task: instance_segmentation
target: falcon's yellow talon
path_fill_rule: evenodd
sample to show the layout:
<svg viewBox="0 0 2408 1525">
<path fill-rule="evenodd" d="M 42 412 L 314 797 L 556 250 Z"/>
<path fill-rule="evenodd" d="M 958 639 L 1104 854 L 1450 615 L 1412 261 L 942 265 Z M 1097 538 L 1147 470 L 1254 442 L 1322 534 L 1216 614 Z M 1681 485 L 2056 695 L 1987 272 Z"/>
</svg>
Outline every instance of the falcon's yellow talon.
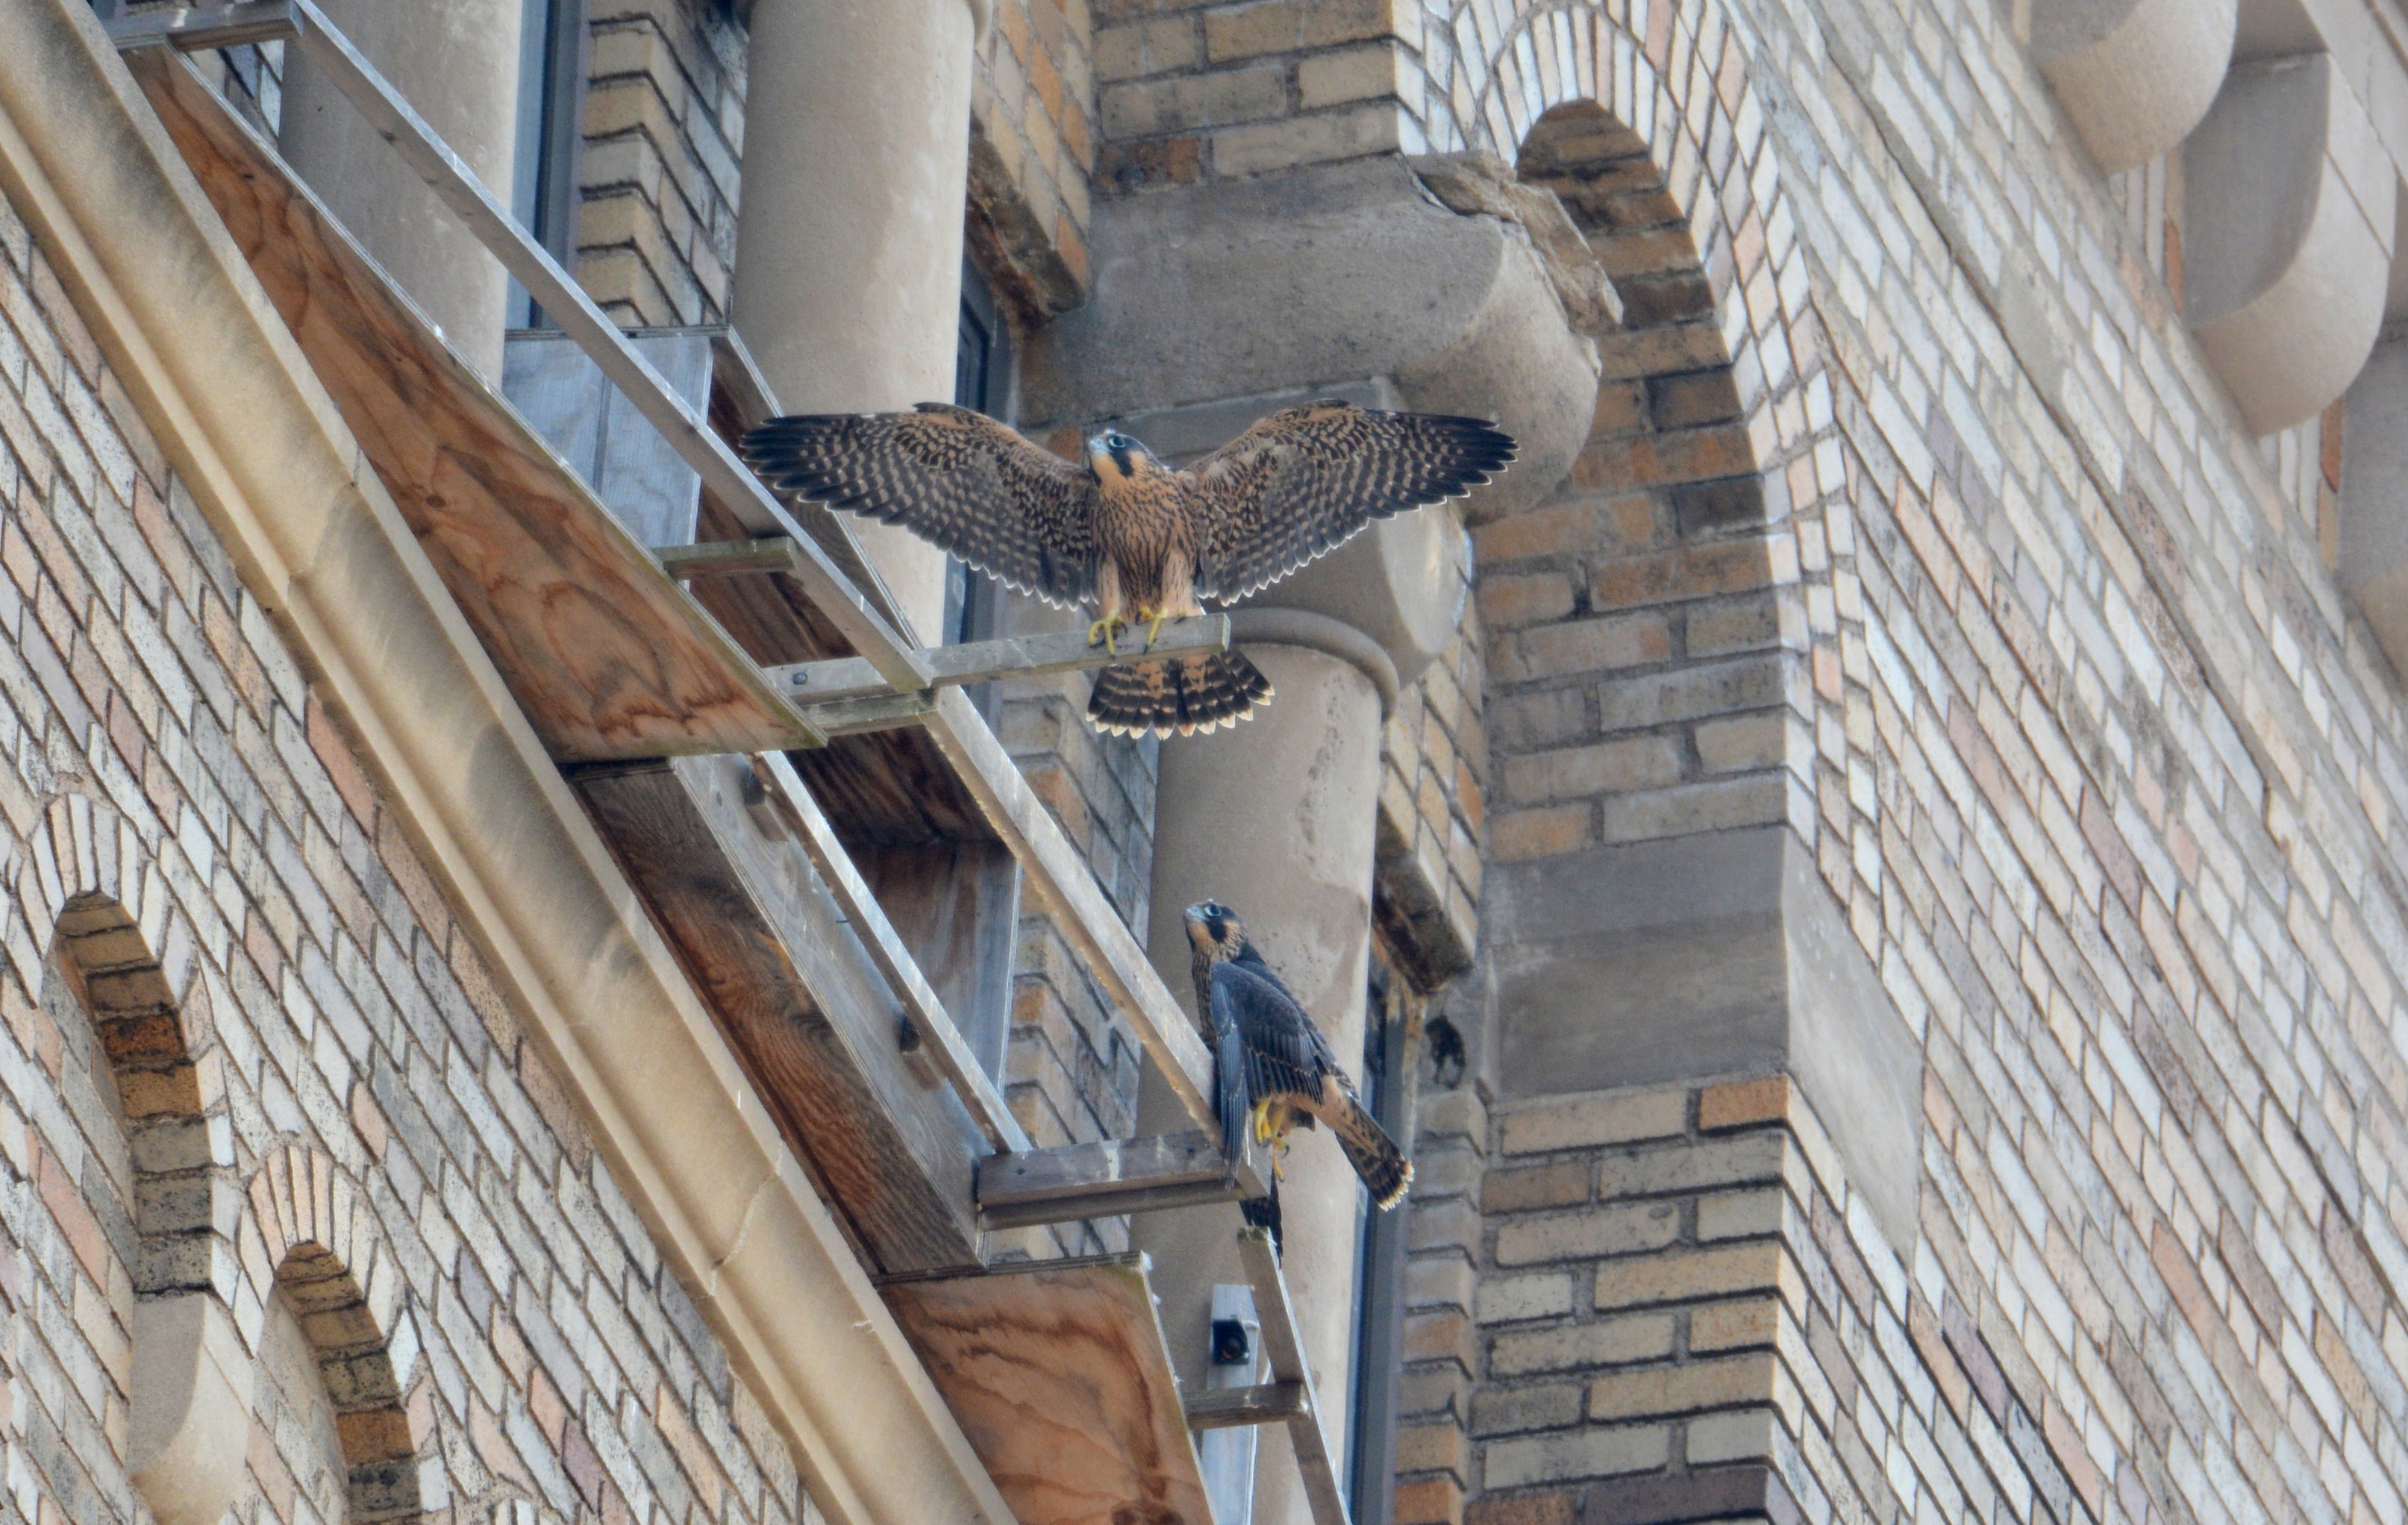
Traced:
<svg viewBox="0 0 2408 1525">
<path fill-rule="evenodd" d="M 1116 654 L 1114 640 L 1116 629 L 1127 627 L 1130 622 L 1116 616 L 1108 615 L 1089 624 L 1086 637 L 1087 645 L 1102 645 L 1109 654 Z"/>
<path fill-rule="evenodd" d="M 1148 628 L 1145 648 L 1150 650 L 1158 639 L 1160 628 L 1168 617 L 1165 612 L 1155 611 L 1148 622 Z"/>
</svg>

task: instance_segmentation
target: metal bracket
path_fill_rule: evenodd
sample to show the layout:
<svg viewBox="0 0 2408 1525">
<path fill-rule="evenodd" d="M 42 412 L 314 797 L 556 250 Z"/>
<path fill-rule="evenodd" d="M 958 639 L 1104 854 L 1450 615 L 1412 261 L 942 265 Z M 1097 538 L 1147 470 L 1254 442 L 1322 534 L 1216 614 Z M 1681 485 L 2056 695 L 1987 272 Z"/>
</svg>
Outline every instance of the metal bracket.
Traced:
<svg viewBox="0 0 2408 1525">
<path fill-rule="evenodd" d="M 271 41 L 296 41 L 304 36 L 305 22 L 293 0 L 249 0 L 245 3 L 167 8 L 123 15 L 102 23 L 112 45 L 120 51 L 149 46 L 169 46 L 180 51 L 201 51 Z"/>
<path fill-rule="evenodd" d="M 1258 1197 L 1266 1193 L 1270 1171 L 1264 1151 L 1251 1145 L 1246 1156 L 1232 1163 L 1222 1156 L 1216 1136 L 1196 1132 L 1059 1147 L 982 1159 L 975 1188 L 982 1227 L 998 1230 L 1178 1208 Z"/>
</svg>

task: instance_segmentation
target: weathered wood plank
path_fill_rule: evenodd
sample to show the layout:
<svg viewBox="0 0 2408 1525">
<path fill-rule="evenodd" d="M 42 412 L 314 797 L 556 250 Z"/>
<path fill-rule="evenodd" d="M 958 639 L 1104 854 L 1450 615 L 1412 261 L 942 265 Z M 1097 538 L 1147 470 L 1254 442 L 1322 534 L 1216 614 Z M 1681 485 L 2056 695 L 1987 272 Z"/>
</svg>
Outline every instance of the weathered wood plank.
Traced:
<svg viewBox="0 0 2408 1525">
<path fill-rule="evenodd" d="M 889 1284 L 883 1290 L 906 1334 L 1021 1525 L 1212 1525 L 1195 1450 L 1140 1256 L 1096 1261 L 1036 1262 L 973 1276 Z"/>
<path fill-rule="evenodd" d="M 959 689 L 939 690 L 937 705 L 923 723 L 973 794 L 997 834 L 1010 846 L 1056 924 L 1124 1016 L 1199 1129 L 1218 1129 L 1211 1096 L 1211 1061 L 1197 1030 L 1174 1001 L 1080 854 L 1074 849 L 968 699 Z"/>
<path fill-rule="evenodd" d="M 681 580 L 744 573 L 781 571 L 790 566 L 796 552 L 795 542 L 787 536 L 772 536 L 757 539 L 661 546 L 654 552 L 668 576 Z"/>
<path fill-rule="evenodd" d="M 1290 1420 L 1308 1412 L 1308 1399 L 1304 1384 L 1289 1380 L 1248 1387 L 1210 1390 L 1189 1398 L 1184 1411 L 1190 1430 L 1234 1428 Z"/>
<path fill-rule="evenodd" d="M 987 1151 L 970 1117 L 940 1074 L 899 1051 L 902 1019 L 798 842 L 765 838 L 744 805 L 741 758 L 695 758 L 665 764 L 577 769 L 571 781 L 706 999 L 790 1142 L 856 1236 L 869 1264 L 889 1272 L 977 1264 L 980 1242 L 970 1203 L 974 1160 Z"/>
<path fill-rule="evenodd" d="M 783 755 L 768 754 L 753 758 L 751 764 L 767 788 L 771 806 L 781 815 L 851 923 L 872 962 L 899 998 L 938 1069 L 943 1073 L 993 1147 L 1005 1154 L 1027 1152 L 1030 1143 L 867 886 L 837 838 L 832 827 Z"/>
<path fill-rule="evenodd" d="M 1233 1164 L 1222 1156 L 1216 1134 L 1193 1131 L 1179 1133 L 1102 1141 L 989 1157 L 980 1162 L 975 1188 L 982 1223 L 989 1229 L 1007 1229 L 1240 1200 L 1266 1193 L 1266 1156 L 1256 1148 Z"/>
<path fill-rule="evenodd" d="M 803 746 L 815 739 L 736 646 L 689 599 L 497 394 L 458 360 L 273 154 L 206 86 L 190 63 L 161 49 L 146 49 L 128 59 L 163 121 L 494 662 L 553 756 L 577 761 Z"/>
<path fill-rule="evenodd" d="M 1317 1400 L 1271 1235 L 1265 1228 L 1246 1227 L 1239 1233 L 1240 1261 L 1254 1293 L 1268 1375 L 1277 1382 L 1294 1382 L 1303 1390 L 1304 1406 L 1287 1420 L 1292 1446 L 1316 1525 L 1348 1525 L 1348 1512 L 1334 1457 L 1323 1430 Z"/>
<path fill-rule="evenodd" d="M 1209 615 L 1165 623 L 1158 640 L 1146 648 L 1124 636 L 1117 649 L 1108 650 L 1075 631 L 946 646 L 928 649 L 932 687 L 961 686 L 1000 677 L 1031 677 L 1088 670 L 1152 659 L 1226 651 L 1229 642 L 1229 620 L 1226 615 Z M 858 657 L 768 667 L 765 674 L 782 694 L 796 702 L 824 703 L 884 695 L 892 691 L 867 661 Z"/>
</svg>

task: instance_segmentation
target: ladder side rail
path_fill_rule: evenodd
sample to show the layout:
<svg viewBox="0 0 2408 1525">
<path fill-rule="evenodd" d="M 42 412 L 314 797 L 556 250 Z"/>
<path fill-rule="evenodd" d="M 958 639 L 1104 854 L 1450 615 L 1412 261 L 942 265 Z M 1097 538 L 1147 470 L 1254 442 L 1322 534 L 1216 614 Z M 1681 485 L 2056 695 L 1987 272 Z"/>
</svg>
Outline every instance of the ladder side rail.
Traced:
<svg viewBox="0 0 2408 1525">
<path fill-rule="evenodd" d="M 834 828 L 782 753 L 754 755 L 750 763 L 767 790 L 771 808 L 796 837 L 855 929 L 874 965 L 897 995 L 939 1071 L 944 1075 L 998 1154 L 1028 1153 L 1032 1145 L 990 1078 L 968 1049 L 959 1031 L 835 834 Z"/>
<path fill-rule="evenodd" d="M 937 690 L 936 704 L 920 721 L 968 787 L 990 824 L 1010 848 L 1085 966 L 1125 1019 L 1197 1126 L 1218 1134 L 1219 1123 L 1211 1095 L 1212 1061 L 1197 1030 L 1175 1001 L 1079 851 L 1073 848 L 962 689 Z"/>
<path fill-rule="evenodd" d="M 1334 1458 L 1322 1427 L 1314 1383 L 1302 1351 L 1301 1340 L 1269 1231 L 1249 1226 L 1239 1234 L 1240 1260 L 1254 1292 L 1270 1376 L 1274 1382 L 1297 1382 L 1303 1390 L 1303 1406 L 1287 1418 L 1292 1446 L 1316 1525 L 1349 1525 L 1348 1513 Z"/>
</svg>

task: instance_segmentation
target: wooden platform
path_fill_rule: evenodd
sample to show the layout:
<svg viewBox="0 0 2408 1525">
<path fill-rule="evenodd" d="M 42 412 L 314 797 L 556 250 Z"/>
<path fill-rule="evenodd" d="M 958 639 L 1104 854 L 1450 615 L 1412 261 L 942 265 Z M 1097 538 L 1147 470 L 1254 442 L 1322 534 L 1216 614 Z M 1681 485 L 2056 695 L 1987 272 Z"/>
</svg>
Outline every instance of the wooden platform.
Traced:
<svg viewBox="0 0 2408 1525">
<path fill-rule="evenodd" d="M 126 58 L 165 125 L 322 380 L 400 509 L 553 757 L 568 762 L 781 749 L 820 741 L 750 661 L 496 392 L 465 365 L 275 154 L 205 83 L 192 64 L 159 48 Z"/>
<path fill-rule="evenodd" d="M 980 1275 L 887 1285 L 888 1304 L 1021 1525 L 1212 1525 L 1201 1474 L 1147 1278 L 1143 1255 L 1006 1266 Z"/>
</svg>

